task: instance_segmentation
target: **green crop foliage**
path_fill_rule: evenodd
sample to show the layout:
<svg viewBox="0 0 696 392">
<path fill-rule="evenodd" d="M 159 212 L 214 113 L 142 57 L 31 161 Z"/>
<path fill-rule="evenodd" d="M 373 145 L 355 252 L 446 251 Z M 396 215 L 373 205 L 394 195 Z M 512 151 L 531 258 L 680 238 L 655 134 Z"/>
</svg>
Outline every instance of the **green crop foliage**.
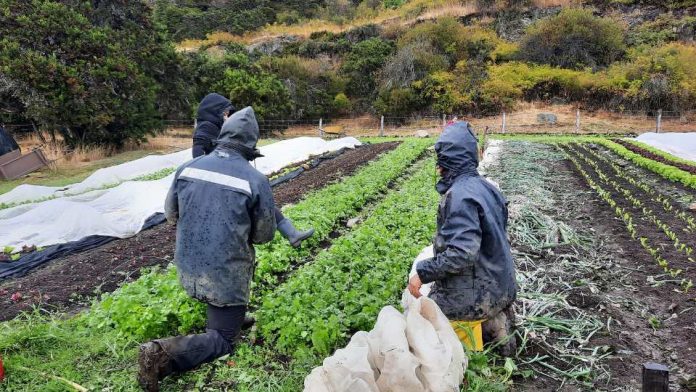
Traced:
<svg viewBox="0 0 696 392">
<path fill-rule="evenodd" d="M 378 197 L 380 192 L 386 190 L 390 182 L 394 180 L 433 143 L 431 139 L 405 141 L 397 149 L 370 163 L 352 176 L 323 188 L 305 197 L 300 203 L 285 209 L 284 214 L 300 227 L 315 227 L 315 235 L 300 249 L 293 248 L 278 234 L 272 243 L 257 247 L 257 265 L 253 286 L 252 301 L 276 284 L 278 275 L 297 263 L 310 257 L 312 249 L 328 237 L 339 221 L 352 216 L 366 204 Z M 204 310 L 197 301 L 188 297 L 178 283 L 174 267 L 164 274 L 152 272 L 95 302 L 86 320 L 93 328 L 115 328 L 126 336 L 142 340 L 189 330 L 203 325 Z"/>
<path fill-rule="evenodd" d="M 359 227 L 333 243 L 332 247 L 318 255 L 313 262 L 298 270 L 288 281 L 266 296 L 257 314 L 262 333 L 268 340 L 275 341 L 277 348 L 285 352 L 298 354 L 311 350 L 323 354 L 328 354 L 347 337 L 351 331 L 370 328 L 379 310 L 387 304 L 395 304 L 405 285 L 405 280 L 413 259 L 430 240 L 435 227 L 434 219 L 439 197 L 432 186 L 436 181 L 436 174 L 432 169 L 435 160 L 429 157 L 420 167 L 402 186 L 398 191 L 388 195 Z"/>
<path fill-rule="evenodd" d="M 679 164 L 687 165 L 696 168 L 696 162 L 678 157 L 668 153 L 664 151 L 641 142 L 633 139 L 624 139 L 625 141 L 637 146 L 647 151 L 663 158 L 669 162 L 667 163 L 673 162 Z"/>
<path fill-rule="evenodd" d="M 658 162 L 642 156 L 633 152 L 618 144 L 607 139 L 597 139 L 597 143 L 606 147 L 620 156 L 631 161 L 635 164 L 643 168 L 650 170 L 671 181 L 683 184 L 684 185 L 696 189 L 696 176 L 675 167 Z"/>
</svg>

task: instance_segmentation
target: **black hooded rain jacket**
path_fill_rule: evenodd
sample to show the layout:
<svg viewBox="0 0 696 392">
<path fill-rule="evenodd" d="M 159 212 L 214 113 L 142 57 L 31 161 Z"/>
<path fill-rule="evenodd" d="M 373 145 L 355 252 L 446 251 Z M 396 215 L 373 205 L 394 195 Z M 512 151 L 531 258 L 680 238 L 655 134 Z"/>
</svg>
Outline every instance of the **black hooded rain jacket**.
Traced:
<svg viewBox="0 0 696 392">
<path fill-rule="evenodd" d="M 216 93 L 211 93 L 204 97 L 200 104 L 197 112 L 196 127 L 193 137 L 193 149 L 192 154 L 194 159 L 199 156 L 208 154 L 214 150 L 215 146 L 215 142 L 218 138 L 220 133 L 220 129 L 223 124 L 223 114 L 228 111 L 233 111 L 234 107 L 228 99 L 223 96 Z"/>
<path fill-rule="evenodd" d="M 435 257 L 420 262 L 417 266 L 418 275 L 423 283 L 434 282 L 429 296 L 438 304 L 446 316 L 452 320 L 478 320 L 492 317 L 515 301 L 517 291 L 513 260 L 506 232 L 508 215 L 505 198 L 496 187 L 477 173 L 478 161 L 477 141 L 468 123 L 460 122 L 447 127 L 435 145 L 438 159 L 438 165 L 446 169 L 446 175 L 437 183 L 437 190 L 442 196 L 438 211 L 436 236 L 434 242 Z"/>
<path fill-rule="evenodd" d="M 251 166 L 244 153 L 250 152 L 252 156 L 260 133 L 252 107 L 248 107 L 235 113 L 224 123 L 216 149 L 210 154 L 196 158 L 182 165 L 177 171 L 165 203 L 165 213 L 168 221 L 177 223 L 175 260 L 180 281 L 189 295 L 206 303 L 216 306 L 246 305 L 249 298 L 250 285 L 255 267 L 255 253 L 253 244 L 265 243 L 273 239 L 276 228 L 273 197 L 268 178 Z"/>
</svg>

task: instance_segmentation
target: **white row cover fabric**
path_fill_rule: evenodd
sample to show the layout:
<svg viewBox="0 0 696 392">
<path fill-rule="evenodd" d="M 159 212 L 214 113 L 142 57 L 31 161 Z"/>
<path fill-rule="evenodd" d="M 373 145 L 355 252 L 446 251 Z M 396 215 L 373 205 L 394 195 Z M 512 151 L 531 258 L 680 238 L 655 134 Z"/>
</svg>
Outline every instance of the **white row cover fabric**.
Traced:
<svg viewBox="0 0 696 392">
<path fill-rule="evenodd" d="M 147 218 L 156 213 L 164 211 L 164 200 L 173 178 L 173 174 L 159 180 L 149 181 L 126 181 L 115 187 L 104 190 L 89 191 L 73 196 L 62 195 L 54 199 L 0 210 L 0 246 L 12 246 L 17 251 L 24 245 L 46 246 L 79 240 L 91 235 L 111 236 L 121 238 L 129 237 L 139 232 Z M 262 147 L 261 152 L 266 156 L 255 161 L 256 168 L 265 174 L 271 174 L 291 164 L 305 160 L 312 156 L 345 148 L 352 148 L 361 144 L 357 139 L 349 137 L 327 142 L 319 138 L 303 137 L 282 141 Z M 168 166 L 160 167 L 147 160 L 143 166 L 155 171 L 168 167 L 175 167 L 187 161 L 191 154 L 190 149 L 167 156 Z M 98 177 L 105 181 L 126 176 L 123 164 L 102 170 Z M 88 189 L 84 183 L 89 182 L 91 188 L 100 182 L 95 179 L 97 172 L 82 183 L 69 187 L 70 191 L 77 189 Z M 133 171 L 137 173 L 136 177 L 146 174 L 141 167 L 133 162 L 143 161 L 144 158 L 129 163 Z M 40 193 L 26 194 L 33 199 Z M 55 191 L 48 196 L 55 195 Z"/>
<path fill-rule="evenodd" d="M 356 333 L 345 348 L 337 350 L 334 355 L 324 360 L 322 366 L 316 368 L 304 379 L 304 392 L 454 392 L 459 391 L 468 362 L 461 343 L 446 317 L 432 299 L 422 297 L 412 303 L 404 315 L 391 306 L 385 306 L 380 312 L 373 330 L 369 332 L 361 331 Z"/>
<path fill-rule="evenodd" d="M 686 133 L 645 133 L 634 139 L 643 143 L 644 143 L 678 157 L 696 162 L 696 132 Z"/>
<path fill-rule="evenodd" d="M 0 195 L 0 203 L 13 204 L 58 197 L 71 196 L 117 184 L 159 171 L 164 169 L 177 167 L 191 159 L 192 153 L 190 149 L 166 155 L 153 155 L 110 167 L 98 170 L 81 182 L 67 186 L 55 187 L 23 184 L 4 194 Z M 275 143 L 260 148 L 265 156 L 255 161 L 256 168 L 262 172 L 270 174 L 281 169 L 290 163 L 298 162 L 306 159 L 311 155 L 316 155 L 346 147 L 353 147 L 360 144 L 357 139 L 350 137 L 328 141 L 314 137 L 300 137 Z"/>
</svg>

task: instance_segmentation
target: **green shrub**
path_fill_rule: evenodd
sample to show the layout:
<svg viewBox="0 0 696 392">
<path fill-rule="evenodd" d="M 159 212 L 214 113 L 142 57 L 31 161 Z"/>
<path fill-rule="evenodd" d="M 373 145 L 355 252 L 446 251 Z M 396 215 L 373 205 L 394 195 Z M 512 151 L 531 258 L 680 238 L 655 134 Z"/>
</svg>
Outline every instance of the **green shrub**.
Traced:
<svg viewBox="0 0 696 392">
<path fill-rule="evenodd" d="M 241 108 L 247 106 L 252 106 L 259 121 L 274 119 L 288 118 L 293 108 L 287 88 L 283 84 L 276 76 L 263 71 L 252 72 L 241 69 L 228 69 L 225 73 L 221 84 L 223 91 L 228 91 L 229 98 L 235 106 Z"/>
<path fill-rule="evenodd" d="M 425 41 L 431 44 L 436 53 L 444 55 L 448 59 L 450 66 L 463 59 L 482 61 L 490 60 L 492 52 L 501 41 L 493 31 L 478 27 L 461 25 L 455 18 L 447 17 L 434 22 L 423 23 L 407 31 L 398 41 L 399 48 Z"/>
<path fill-rule="evenodd" d="M 421 110 L 422 108 L 422 102 L 419 96 L 415 90 L 411 88 L 393 88 L 395 89 L 384 90 L 380 91 L 379 95 L 374 104 L 374 108 L 377 113 L 380 114 L 392 117 L 405 117 Z"/>
<path fill-rule="evenodd" d="M 333 109 L 339 114 L 346 114 L 350 112 L 352 108 L 351 102 L 348 98 L 344 93 L 339 93 L 334 97 L 333 104 Z"/>
<path fill-rule="evenodd" d="M 86 144 L 107 144 L 119 146 L 128 140 L 141 141 L 150 133 L 162 126 L 160 111 L 168 110 L 174 103 L 181 86 L 176 53 L 160 31 L 153 28 L 150 9 L 143 2 L 131 2 L 115 5 L 100 3 L 93 7 L 91 2 L 80 2 L 74 6 L 51 0 L 15 1 L 1 0 L 0 8 L 0 113 L 10 111 L 46 130 L 59 132 L 69 145 Z M 161 100 L 157 99 L 160 93 L 167 96 Z"/>
<path fill-rule="evenodd" d="M 428 103 L 433 112 L 450 114 L 463 112 L 471 105 L 472 101 L 471 96 L 466 93 L 462 78 L 452 73 L 443 71 L 439 71 L 427 76 L 424 80 L 414 83 L 414 87 L 419 91 L 423 101 Z"/>
<path fill-rule="evenodd" d="M 332 68 L 330 64 L 318 59 L 308 59 L 291 55 L 280 57 L 265 57 L 259 60 L 258 64 L 267 72 L 274 75 L 282 81 L 288 92 L 293 108 L 291 115 L 293 119 L 321 117 L 330 114 L 333 109 L 335 95 L 343 91 L 345 84 Z"/>
<path fill-rule="evenodd" d="M 374 92 L 376 88 L 375 77 L 377 71 L 383 66 L 389 55 L 393 52 L 394 48 L 392 43 L 378 38 L 371 38 L 353 46 L 350 52 L 346 56 L 341 68 L 341 72 L 348 78 L 347 91 L 352 97 L 371 99 L 375 94 Z"/>
<path fill-rule="evenodd" d="M 624 31 L 617 22 L 608 18 L 595 17 L 589 9 L 565 9 L 558 15 L 538 22 L 528 28 L 522 41 L 520 53 L 524 59 L 537 63 L 575 69 L 581 69 L 587 67 L 595 69 L 607 66 L 621 57 L 626 49 L 623 41 Z"/>
</svg>

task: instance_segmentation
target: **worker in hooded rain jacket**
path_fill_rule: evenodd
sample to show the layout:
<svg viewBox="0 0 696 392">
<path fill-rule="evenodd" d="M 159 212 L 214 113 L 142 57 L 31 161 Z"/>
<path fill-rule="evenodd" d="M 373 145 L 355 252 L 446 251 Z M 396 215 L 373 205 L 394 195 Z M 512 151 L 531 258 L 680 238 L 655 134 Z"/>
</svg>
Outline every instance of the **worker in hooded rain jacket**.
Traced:
<svg viewBox="0 0 696 392">
<path fill-rule="evenodd" d="M 256 147 L 259 136 L 259 128 L 252 108 L 248 107 L 233 114 L 224 124 L 215 149 L 211 154 L 202 156 L 184 164 L 177 171 L 165 202 L 166 220 L 177 225 L 175 260 L 180 282 L 188 295 L 208 305 L 206 333 L 155 340 L 140 346 L 138 381 L 146 391 L 159 391 L 159 380 L 170 374 L 184 372 L 231 352 L 234 340 L 239 332 L 245 316 L 255 264 L 254 245 L 272 241 L 276 228 L 275 207 L 269 180 L 248 163 L 260 154 Z"/>
<path fill-rule="evenodd" d="M 409 290 L 416 298 L 421 295 L 419 291 L 422 284 L 433 282 L 429 297 L 435 301 L 451 321 L 470 321 L 485 320 L 482 325 L 484 341 L 496 341 L 500 343 L 500 350 L 503 355 L 512 355 L 517 344 L 511 334 L 514 321 L 512 305 L 516 298 L 517 290 L 513 260 L 506 230 L 508 217 L 507 202 L 497 187 L 478 173 L 478 157 L 477 140 L 468 122 L 457 122 L 446 127 L 435 146 L 437 157 L 437 169 L 441 177 L 435 188 L 441 195 L 437 219 L 437 231 L 434 241 L 434 257 L 419 262 L 416 266 L 417 273 L 409 281 Z"/>
<path fill-rule="evenodd" d="M 210 93 L 203 98 L 199 105 L 196 122 L 196 127 L 193 138 L 193 146 L 192 150 L 194 158 L 211 153 L 215 148 L 220 131 L 220 128 L 227 118 L 234 112 L 235 108 L 228 99 L 221 95 L 216 93 Z M 280 209 L 276 209 L 275 212 L 278 225 L 278 231 L 290 242 L 293 247 L 299 247 L 302 241 L 312 236 L 314 232 L 314 228 L 304 231 L 297 230 L 289 219 L 285 218 Z"/>
</svg>

